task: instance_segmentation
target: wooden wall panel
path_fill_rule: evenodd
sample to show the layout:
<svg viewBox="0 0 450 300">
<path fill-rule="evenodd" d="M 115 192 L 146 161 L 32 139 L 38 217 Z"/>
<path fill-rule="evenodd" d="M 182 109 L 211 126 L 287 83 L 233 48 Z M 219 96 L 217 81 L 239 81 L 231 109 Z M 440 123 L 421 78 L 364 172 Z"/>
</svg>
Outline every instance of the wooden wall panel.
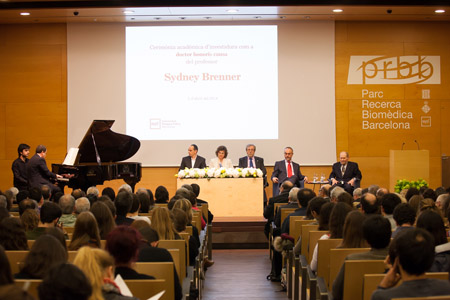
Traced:
<svg viewBox="0 0 450 300">
<path fill-rule="evenodd" d="M 5 110 L 5 105 L 1 103 L 0 104 L 0 160 L 2 160 L 6 158 L 6 152 L 5 148 L 6 144 L 5 139 L 6 141 L 6 129 Z"/>
<path fill-rule="evenodd" d="M 441 154 L 444 156 L 450 156 L 450 100 L 445 100 L 447 101 L 441 101 L 441 138 L 440 136 L 441 142 Z"/>
</svg>

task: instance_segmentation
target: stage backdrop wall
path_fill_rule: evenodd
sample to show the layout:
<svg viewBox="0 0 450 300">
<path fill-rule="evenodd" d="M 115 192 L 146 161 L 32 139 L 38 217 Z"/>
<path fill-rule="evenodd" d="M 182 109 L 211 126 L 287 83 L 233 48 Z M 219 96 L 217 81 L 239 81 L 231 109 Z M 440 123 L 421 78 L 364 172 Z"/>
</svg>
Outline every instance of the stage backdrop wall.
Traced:
<svg viewBox="0 0 450 300">
<path fill-rule="evenodd" d="M 416 149 L 415 139 L 419 142 L 421 148 L 430 150 L 430 181 L 432 188 L 441 185 L 440 155 L 450 154 L 450 95 L 449 72 L 450 39 L 447 34 L 450 30 L 450 23 L 431 22 L 336 22 L 336 120 L 337 152 L 348 149 L 352 160 L 358 161 L 363 174 L 363 187 L 373 182 L 387 187 L 389 180 L 388 154 L 390 149 L 400 149 L 404 141 L 406 149 Z M 17 145 L 22 142 L 28 143 L 33 149 L 40 143 L 47 145 L 49 149 L 47 160 L 49 164 L 62 162 L 66 153 L 67 133 L 66 24 L 23 24 L 17 25 L 0 25 L 0 79 L 0 184 L 0 189 L 5 190 L 12 185 L 11 163 L 17 156 Z M 420 84 L 414 83 L 397 85 L 389 84 L 347 84 L 351 56 L 419 56 L 439 56 L 440 66 L 440 84 Z M 401 108 L 390 111 L 412 112 L 412 119 L 398 120 L 394 122 L 408 122 L 411 129 L 363 129 L 363 121 L 374 123 L 386 123 L 384 119 L 378 120 L 362 119 L 362 101 L 390 101 L 400 102 Z M 172 196 L 176 187 L 175 168 L 161 168 L 144 168 L 142 182 L 137 185 L 155 189 L 159 184 L 167 186 Z M 302 167 L 302 172 L 311 177 L 314 173 L 329 172 L 329 167 Z M 380 93 L 362 95 L 363 89 L 383 92 L 382 99 Z M 390 109 L 368 109 L 377 112 L 384 112 Z M 123 183 L 118 181 L 107 185 L 118 186 Z M 301 162 L 301 157 L 294 156 L 295 160 Z M 430 117 L 425 119 L 422 127 L 422 117 Z M 267 190 L 270 197 L 271 186 Z"/>
</svg>

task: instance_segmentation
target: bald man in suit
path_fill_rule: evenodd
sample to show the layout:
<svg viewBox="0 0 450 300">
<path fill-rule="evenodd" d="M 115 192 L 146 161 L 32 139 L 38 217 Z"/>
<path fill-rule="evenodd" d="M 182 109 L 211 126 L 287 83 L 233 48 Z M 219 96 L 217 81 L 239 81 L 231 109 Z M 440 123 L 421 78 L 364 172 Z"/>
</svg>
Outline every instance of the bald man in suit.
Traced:
<svg viewBox="0 0 450 300">
<path fill-rule="evenodd" d="M 284 155 L 285 159 L 275 163 L 274 170 L 271 178 L 275 186 L 275 183 L 279 187 L 284 181 L 288 180 L 292 182 L 296 187 L 302 187 L 302 181 L 306 181 L 308 180 L 306 176 L 302 175 L 299 164 L 292 161 L 293 153 L 293 149 L 290 147 L 284 147 Z M 279 188 L 274 191 L 274 196 L 278 195 Z"/>
</svg>

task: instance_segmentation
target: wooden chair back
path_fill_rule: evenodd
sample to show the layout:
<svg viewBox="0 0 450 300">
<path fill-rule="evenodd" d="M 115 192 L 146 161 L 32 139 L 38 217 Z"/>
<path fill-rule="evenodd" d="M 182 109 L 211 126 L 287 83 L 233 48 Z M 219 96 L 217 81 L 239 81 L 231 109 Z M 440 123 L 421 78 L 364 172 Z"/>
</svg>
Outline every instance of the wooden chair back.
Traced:
<svg viewBox="0 0 450 300">
<path fill-rule="evenodd" d="M 167 208 L 168 207 L 168 203 L 155 203 L 154 206 L 157 207 L 166 207 Z"/>
<path fill-rule="evenodd" d="M 181 233 L 178 234 L 185 240 L 186 244 L 186 254 L 187 264 L 189 267 L 190 263 L 189 248 L 189 240 L 190 236 L 189 233 L 185 232 Z"/>
<path fill-rule="evenodd" d="M 370 300 L 373 292 L 375 291 L 383 278 L 384 278 L 385 274 L 364 274 L 363 289 L 363 300 Z M 448 272 L 436 272 L 434 273 L 427 273 L 425 274 L 426 278 L 435 279 L 448 280 Z M 397 285 L 401 285 L 401 281 L 397 284 Z M 450 299 L 450 297 L 447 298 Z M 413 298 L 416 299 L 418 298 Z"/>
<path fill-rule="evenodd" d="M 311 262 L 314 252 L 315 247 L 319 239 L 325 234 L 329 233 L 329 231 L 321 231 L 311 230 L 309 233 L 309 237 L 308 256 L 308 263 L 312 263 Z"/>
<path fill-rule="evenodd" d="M 175 270 L 177 271 L 177 274 L 180 274 L 181 270 L 180 259 L 180 253 L 179 249 L 167 249 L 171 255 L 175 266 Z"/>
<path fill-rule="evenodd" d="M 149 275 L 154 277 L 157 279 L 164 279 L 166 285 L 164 289 L 166 290 L 164 295 L 168 299 L 175 299 L 174 282 L 174 264 L 171 262 L 137 262 L 134 269 L 139 273 Z"/>
<path fill-rule="evenodd" d="M 197 228 L 199 233 L 200 233 L 202 229 L 201 224 L 201 219 L 202 217 L 201 212 L 193 210 L 193 225 Z M 195 226 L 194 224 L 195 221 Z"/>
<path fill-rule="evenodd" d="M 5 253 L 7 257 L 10 264 L 12 274 L 18 273 L 20 271 L 19 264 L 23 263 L 25 259 L 29 252 L 28 250 L 6 250 Z"/>
<path fill-rule="evenodd" d="M 292 213 L 297 209 L 299 208 L 281 208 L 281 222 L 280 224 L 282 225 L 287 216 Z"/>
<path fill-rule="evenodd" d="M 73 234 L 74 232 L 74 227 L 63 227 L 63 231 L 68 234 Z"/>
<path fill-rule="evenodd" d="M 364 274 L 370 274 L 383 273 L 385 270 L 385 264 L 383 260 L 346 260 L 345 263 L 344 286 L 343 293 L 343 299 L 353 299 L 357 300 L 363 298 L 363 286 Z"/>
<path fill-rule="evenodd" d="M 36 299 L 39 299 L 38 292 L 38 287 L 42 282 L 42 280 L 38 279 L 31 279 L 33 280 L 27 279 L 15 279 L 14 282 L 15 285 L 20 288 L 27 291 L 30 294 Z"/>
<path fill-rule="evenodd" d="M 202 213 L 204 219 L 207 224 L 208 222 L 208 204 L 206 203 L 201 203 L 203 204 L 199 205 L 198 206 Z"/>
<path fill-rule="evenodd" d="M 329 273 L 330 269 L 330 250 L 335 248 L 342 243 L 342 239 L 329 239 L 325 240 L 318 240 L 318 254 L 317 277 L 323 277 L 325 283 L 328 288 Z"/>
<path fill-rule="evenodd" d="M 20 217 L 19 212 L 9 212 L 11 216 L 16 217 Z"/>
<path fill-rule="evenodd" d="M 141 299 L 147 299 L 151 297 L 164 290 L 166 286 L 165 280 L 161 279 L 150 280 L 124 280 L 134 297 Z M 171 300 L 173 299 L 166 296 L 167 292 L 159 299 Z"/>
<path fill-rule="evenodd" d="M 350 254 L 357 253 L 362 253 L 370 251 L 370 248 L 340 248 L 338 249 L 331 249 L 330 252 L 330 265 L 328 285 L 329 289 L 331 289 L 332 285 L 338 274 L 340 269 L 344 262 L 346 257 Z"/>
<path fill-rule="evenodd" d="M 399 298 L 392 298 L 392 300 L 449 300 L 450 298 L 450 296 L 432 296 L 428 297 L 417 297 Z"/>
<path fill-rule="evenodd" d="M 147 213 L 140 213 L 137 215 L 141 216 L 145 216 L 151 218 L 152 214 L 152 210 L 151 210 Z"/>
<path fill-rule="evenodd" d="M 31 249 L 35 241 L 36 240 L 27 240 L 28 248 Z"/>
<path fill-rule="evenodd" d="M 274 203 L 274 213 L 273 217 L 275 217 L 278 210 L 280 206 L 288 204 L 286 203 Z"/>
<path fill-rule="evenodd" d="M 186 232 L 187 232 L 191 235 L 193 235 L 193 227 L 191 226 L 186 226 Z"/>
<path fill-rule="evenodd" d="M 78 252 L 76 251 L 68 251 L 68 262 L 73 263 L 74 260 Z"/>
<path fill-rule="evenodd" d="M 301 244 L 301 254 L 308 258 L 308 254 L 309 236 L 309 232 L 313 230 L 317 230 L 318 229 L 318 225 L 310 225 L 306 224 L 308 225 L 302 225 L 301 228 L 301 232 L 300 236 L 302 237 Z"/>
<path fill-rule="evenodd" d="M 186 277 L 187 259 L 186 243 L 184 239 L 182 240 L 160 240 L 158 246 L 158 247 L 168 249 L 178 249 L 179 251 L 179 266 L 180 266 L 178 275 L 181 281 Z"/>
<path fill-rule="evenodd" d="M 302 219 L 305 217 L 301 216 L 293 216 L 290 218 L 289 235 L 292 236 L 295 240 L 295 242 L 296 244 L 301 234 L 301 226 L 304 225 L 314 222 L 314 220 L 306 220 Z"/>
<path fill-rule="evenodd" d="M 100 241 L 101 247 L 101 249 L 105 250 L 106 248 L 106 240 L 102 240 Z"/>
</svg>

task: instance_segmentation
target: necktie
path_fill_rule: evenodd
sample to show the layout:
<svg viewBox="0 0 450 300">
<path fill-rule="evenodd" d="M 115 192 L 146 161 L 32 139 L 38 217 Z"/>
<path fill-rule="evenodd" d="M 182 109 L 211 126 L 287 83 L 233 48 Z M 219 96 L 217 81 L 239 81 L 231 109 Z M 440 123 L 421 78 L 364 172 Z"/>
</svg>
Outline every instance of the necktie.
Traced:
<svg viewBox="0 0 450 300">
<path fill-rule="evenodd" d="M 342 173 L 342 175 L 343 177 L 345 173 L 346 165 L 342 165 L 341 171 Z"/>
<path fill-rule="evenodd" d="M 250 168 L 254 168 L 253 159 L 251 158 L 249 158 L 249 166 Z"/>
<path fill-rule="evenodd" d="M 292 177 L 292 167 L 290 161 L 288 164 L 288 168 L 287 173 L 288 173 L 288 177 Z"/>
</svg>

